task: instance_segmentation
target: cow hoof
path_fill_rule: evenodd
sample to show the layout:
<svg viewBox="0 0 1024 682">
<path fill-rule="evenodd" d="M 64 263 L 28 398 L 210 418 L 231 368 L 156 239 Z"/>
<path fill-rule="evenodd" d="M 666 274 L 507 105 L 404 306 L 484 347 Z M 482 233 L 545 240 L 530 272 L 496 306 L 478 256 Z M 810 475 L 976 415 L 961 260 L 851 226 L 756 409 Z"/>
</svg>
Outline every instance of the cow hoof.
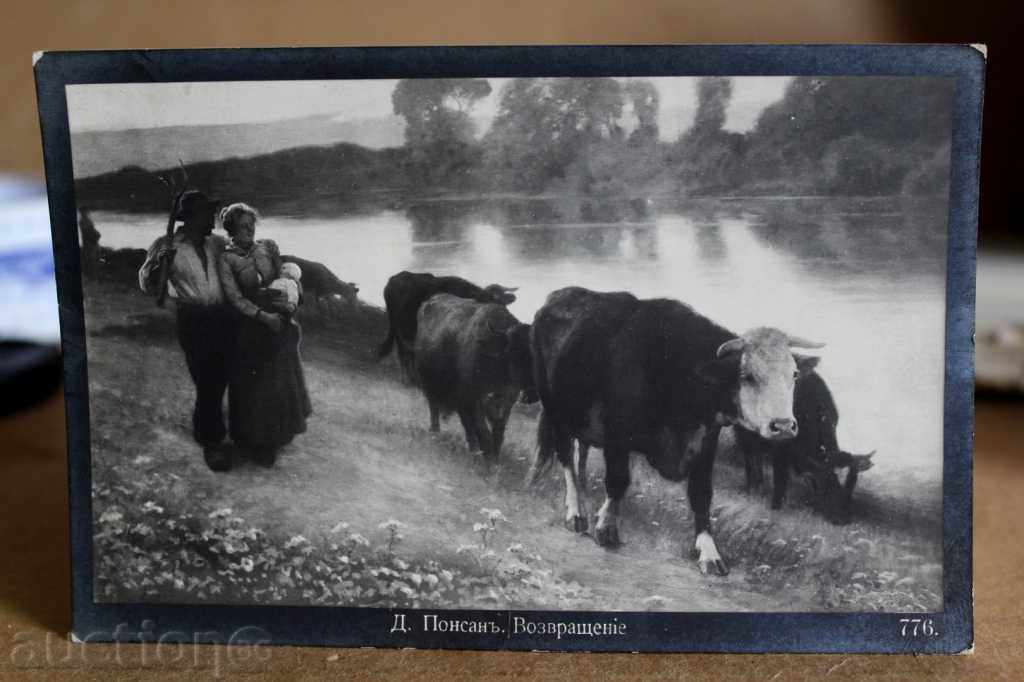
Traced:
<svg viewBox="0 0 1024 682">
<path fill-rule="evenodd" d="M 608 548 L 614 548 L 620 546 L 621 542 L 618 533 L 617 526 L 610 525 L 603 527 L 597 527 L 595 530 L 595 539 L 600 546 Z"/>
<path fill-rule="evenodd" d="M 565 527 L 569 530 L 575 533 L 582 534 L 586 532 L 588 528 L 588 523 L 585 517 L 579 515 L 575 515 L 565 519 Z"/>
<path fill-rule="evenodd" d="M 722 559 L 711 560 L 699 561 L 698 563 L 700 570 L 703 575 L 715 575 L 723 577 L 727 576 L 730 571 Z"/>
<path fill-rule="evenodd" d="M 727 566 L 718 551 L 715 543 L 709 532 L 704 531 L 699 533 L 694 544 L 694 552 L 697 556 L 698 565 L 700 572 L 704 575 L 710 575 L 727 576 L 729 571 Z"/>
</svg>

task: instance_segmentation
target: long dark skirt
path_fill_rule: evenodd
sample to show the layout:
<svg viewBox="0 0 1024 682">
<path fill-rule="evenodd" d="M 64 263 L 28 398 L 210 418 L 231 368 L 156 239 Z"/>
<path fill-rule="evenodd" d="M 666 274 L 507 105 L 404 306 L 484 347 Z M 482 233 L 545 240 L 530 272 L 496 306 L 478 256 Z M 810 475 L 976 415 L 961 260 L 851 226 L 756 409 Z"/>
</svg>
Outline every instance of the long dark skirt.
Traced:
<svg viewBox="0 0 1024 682">
<path fill-rule="evenodd" d="M 244 448 L 263 451 L 274 450 L 291 442 L 296 434 L 306 431 L 306 420 L 312 412 L 299 353 L 301 329 L 297 322 L 293 321 L 277 334 L 264 324 L 250 318 L 243 318 L 239 324 L 237 351 L 229 389 L 229 421 L 232 440 Z"/>
</svg>

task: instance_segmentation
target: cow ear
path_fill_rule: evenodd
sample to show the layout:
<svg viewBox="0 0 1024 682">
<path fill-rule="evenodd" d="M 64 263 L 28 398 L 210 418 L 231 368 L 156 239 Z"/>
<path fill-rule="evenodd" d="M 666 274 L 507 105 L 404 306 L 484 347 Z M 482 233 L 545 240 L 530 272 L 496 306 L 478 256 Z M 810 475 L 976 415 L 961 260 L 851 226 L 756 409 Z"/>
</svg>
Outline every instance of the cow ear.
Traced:
<svg viewBox="0 0 1024 682">
<path fill-rule="evenodd" d="M 730 355 L 725 357 L 716 359 L 699 365 L 696 369 L 697 375 L 705 381 L 715 385 L 726 385 L 737 382 L 739 373 L 740 355 Z"/>
<path fill-rule="evenodd" d="M 798 354 L 794 354 L 794 359 L 796 362 L 798 370 L 801 376 L 805 376 L 814 370 L 820 362 L 820 356 L 807 356 Z"/>
</svg>

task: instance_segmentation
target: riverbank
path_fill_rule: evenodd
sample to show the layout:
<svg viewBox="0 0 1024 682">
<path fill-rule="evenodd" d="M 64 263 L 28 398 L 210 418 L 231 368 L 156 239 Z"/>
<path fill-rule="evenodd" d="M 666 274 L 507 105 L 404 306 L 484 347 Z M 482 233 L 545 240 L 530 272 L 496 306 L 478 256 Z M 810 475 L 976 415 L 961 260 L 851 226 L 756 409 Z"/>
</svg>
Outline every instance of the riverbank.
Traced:
<svg viewBox="0 0 1024 682">
<path fill-rule="evenodd" d="M 308 431 L 283 451 L 277 466 L 268 470 L 241 460 L 229 474 L 210 473 L 189 436 L 191 385 L 175 338 L 171 311 L 158 309 L 121 278 L 90 283 L 86 288 L 93 459 L 96 595 L 100 600 L 499 608 L 716 611 L 935 610 L 941 605 L 941 523 L 926 517 L 909 524 L 894 500 L 858 494 L 858 521 L 838 529 L 801 504 L 797 485 L 785 510 L 770 512 L 765 498 L 744 495 L 741 470 L 730 462 L 731 444 L 723 442 L 723 463 L 716 469 L 714 521 L 718 543 L 734 569 L 725 580 L 701 576 L 685 552 L 692 538 L 685 488 L 659 479 L 637 458 L 621 530 L 626 544 L 614 553 L 562 528 L 561 482 L 554 477 L 527 491 L 522 482 L 533 452 L 534 411 L 516 408 L 498 469 L 488 472 L 471 459 L 456 423 L 449 421 L 438 435 L 428 433 L 426 408 L 418 391 L 400 382 L 394 362 L 375 363 L 371 352 L 386 328 L 383 312 L 370 306 L 309 308 L 302 313 L 305 335 L 302 348 L 314 412 Z M 586 486 L 591 513 L 603 497 L 599 456 Z"/>
</svg>

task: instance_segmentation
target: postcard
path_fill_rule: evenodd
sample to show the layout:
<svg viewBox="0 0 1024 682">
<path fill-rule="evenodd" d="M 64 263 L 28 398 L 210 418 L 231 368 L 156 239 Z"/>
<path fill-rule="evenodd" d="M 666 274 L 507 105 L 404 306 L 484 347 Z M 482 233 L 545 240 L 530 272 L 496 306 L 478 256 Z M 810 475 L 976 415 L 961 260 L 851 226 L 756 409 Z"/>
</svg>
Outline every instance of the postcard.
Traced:
<svg viewBox="0 0 1024 682">
<path fill-rule="evenodd" d="M 971 484 L 974 272 L 983 52 L 972 46 L 736 46 L 267 49 L 42 53 L 36 65 L 60 303 L 69 429 L 74 636 L 84 641 L 181 641 L 429 648 L 616 651 L 810 651 L 960 653 L 972 649 Z"/>
</svg>

